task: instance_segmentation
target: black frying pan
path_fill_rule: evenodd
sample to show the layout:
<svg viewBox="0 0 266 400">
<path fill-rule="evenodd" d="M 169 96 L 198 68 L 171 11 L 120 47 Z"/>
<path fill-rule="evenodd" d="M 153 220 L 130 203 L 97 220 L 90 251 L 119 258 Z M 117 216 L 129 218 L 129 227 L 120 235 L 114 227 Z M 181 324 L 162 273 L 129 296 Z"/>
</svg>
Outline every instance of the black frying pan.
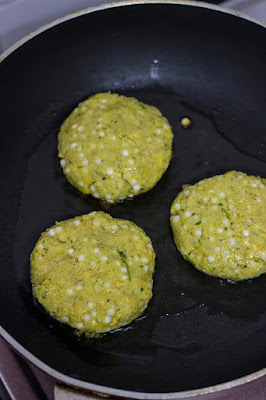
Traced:
<svg viewBox="0 0 266 400">
<path fill-rule="evenodd" d="M 169 224 L 170 205 L 184 183 L 194 183 L 201 179 L 233 169 L 252 174 L 266 176 L 266 31 L 264 27 L 232 14 L 195 3 L 188 4 L 146 3 L 100 8 L 54 25 L 16 49 L 0 65 L 0 122 L 1 134 L 0 167 L 1 173 L 0 186 L 2 214 L 0 251 L 1 261 L 1 312 L 2 334 L 15 348 L 42 368 L 62 380 L 107 393 L 126 394 L 113 388 L 131 391 L 130 397 L 143 394 L 131 392 L 170 393 L 215 385 L 254 373 L 266 367 L 266 325 L 265 300 L 266 276 L 236 284 L 204 275 L 184 260 L 175 247 Z M 112 216 L 132 220 L 143 228 L 151 238 L 157 255 L 153 297 L 144 315 L 125 328 L 95 340 L 78 339 L 72 329 L 51 319 L 36 303 L 32 297 L 29 272 L 29 255 L 40 233 L 54 222 L 104 208 L 98 200 L 83 196 L 66 181 L 60 168 L 57 156 L 57 133 L 61 123 L 77 104 L 93 93 L 110 90 L 157 106 L 170 121 L 175 135 L 173 159 L 166 173 L 153 190 L 134 199 L 117 204 L 108 211 Z M 188 115 L 193 121 L 192 128 L 185 130 L 181 127 L 180 118 Z"/>
</svg>

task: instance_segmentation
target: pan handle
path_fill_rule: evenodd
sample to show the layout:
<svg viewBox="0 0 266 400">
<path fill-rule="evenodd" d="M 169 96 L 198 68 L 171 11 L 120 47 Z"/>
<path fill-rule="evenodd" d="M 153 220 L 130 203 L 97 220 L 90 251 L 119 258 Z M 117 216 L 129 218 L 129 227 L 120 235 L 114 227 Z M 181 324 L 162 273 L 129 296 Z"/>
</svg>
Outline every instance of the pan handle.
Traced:
<svg viewBox="0 0 266 400">
<path fill-rule="evenodd" d="M 115 397 L 102 394 L 94 392 L 90 392 L 84 391 L 81 389 L 68 386 L 65 385 L 61 383 L 57 382 L 54 389 L 54 400 L 104 400 L 108 398 L 109 399 L 115 399 Z"/>
</svg>

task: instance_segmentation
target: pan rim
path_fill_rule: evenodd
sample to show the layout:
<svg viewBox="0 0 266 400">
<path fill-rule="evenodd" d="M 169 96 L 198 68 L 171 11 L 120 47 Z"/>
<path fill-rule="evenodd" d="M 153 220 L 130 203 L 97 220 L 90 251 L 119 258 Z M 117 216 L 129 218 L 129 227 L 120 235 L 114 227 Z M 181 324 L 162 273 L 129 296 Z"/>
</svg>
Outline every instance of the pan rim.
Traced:
<svg viewBox="0 0 266 400">
<path fill-rule="evenodd" d="M 84 381 L 71 377 L 60 372 L 41 361 L 17 341 L 0 325 L 0 334 L 17 352 L 34 365 L 59 381 L 82 390 L 92 391 L 100 394 L 104 394 L 108 396 L 113 395 L 117 397 L 125 397 L 135 399 L 151 399 L 155 400 L 172 399 L 180 399 L 191 398 L 196 396 L 218 392 L 242 385 L 250 382 L 266 375 L 266 367 L 260 370 L 237 379 L 212 386 L 184 391 L 176 392 L 157 393 L 139 392 L 113 388 Z M 15 43 L 0 55 L 0 64 L 10 55 L 23 45 L 35 37 L 49 29 L 60 24 L 80 16 L 117 7 L 121 7 L 133 5 L 156 4 L 173 4 L 204 8 L 224 13 L 246 20 L 262 27 L 266 28 L 266 23 L 258 20 L 243 13 L 205 2 L 189 0 L 124 0 L 122 1 L 106 3 L 97 6 L 91 7 L 68 14 L 42 26 Z"/>
</svg>

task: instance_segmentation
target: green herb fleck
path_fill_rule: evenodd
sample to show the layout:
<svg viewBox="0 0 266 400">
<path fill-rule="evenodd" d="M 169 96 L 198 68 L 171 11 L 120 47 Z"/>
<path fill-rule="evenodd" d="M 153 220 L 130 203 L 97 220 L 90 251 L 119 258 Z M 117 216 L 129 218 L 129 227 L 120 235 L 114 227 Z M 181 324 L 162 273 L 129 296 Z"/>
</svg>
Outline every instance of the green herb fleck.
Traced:
<svg viewBox="0 0 266 400">
<path fill-rule="evenodd" d="M 146 109 L 146 106 L 144 104 L 141 103 L 139 104 L 141 108 L 142 107 L 144 109 Z"/>
<path fill-rule="evenodd" d="M 223 206 L 223 203 L 218 203 L 219 206 Z"/>
<path fill-rule="evenodd" d="M 44 293 L 43 291 L 42 298 L 47 298 L 48 297 L 48 293 L 46 290 Z"/>
<path fill-rule="evenodd" d="M 122 251 L 119 251 L 118 249 L 118 253 L 120 256 L 121 260 L 126 267 L 129 280 L 130 281 L 131 281 L 131 277 L 130 270 L 129 266 L 126 260 L 127 258 L 126 254 Z"/>
<path fill-rule="evenodd" d="M 141 290 L 142 293 L 144 290 L 144 288 L 139 289 Z"/>
<path fill-rule="evenodd" d="M 199 222 L 195 223 L 195 225 L 200 225 L 202 221 L 197 221 Z"/>
<path fill-rule="evenodd" d="M 104 174 L 103 174 L 100 172 L 95 170 L 95 173 L 102 178 L 104 178 Z"/>
<path fill-rule="evenodd" d="M 245 265 L 242 267 L 243 269 L 247 268 L 247 265 Z"/>
</svg>

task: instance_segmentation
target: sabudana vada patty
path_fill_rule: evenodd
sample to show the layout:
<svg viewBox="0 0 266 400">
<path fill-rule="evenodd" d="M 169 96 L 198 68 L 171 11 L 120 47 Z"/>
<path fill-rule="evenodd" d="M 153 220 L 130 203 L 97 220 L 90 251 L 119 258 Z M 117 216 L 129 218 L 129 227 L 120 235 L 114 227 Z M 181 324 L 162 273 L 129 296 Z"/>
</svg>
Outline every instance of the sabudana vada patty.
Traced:
<svg viewBox="0 0 266 400">
<path fill-rule="evenodd" d="M 57 223 L 42 234 L 31 255 L 31 278 L 34 295 L 52 317 L 90 335 L 109 331 L 128 324 L 143 313 L 152 295 L 153 276 L 155 260 L 155 254 L 150 240 L 142 229 L 137 226 L 132 222 L 114 218 L 103 212 L 92 212 L 85 215 Z"/>
<path fill-rule="evenodd" d="M 256 277 L 266 272 L 266 180 L 259 177 L 249 176 L 241 172 L 231 171 L 224 174 L 205 179 L 191 186 L 185 186 L 182 192 L 178 194 L 171 207 L 171 223 L 175 244 L 184 257 L 188 260 L 198 269 L 208 274 L 221 278 L 237 281 Z"/>
<path fill-rule="evenodd" d="M 168 122 L 157 108 L 143 103 L 133 98 L 110 93 L 100 93 L 90 97 L 84 101 L 70 114 L 61 127 L 58 137 L 58 153 L 63 171 L 69 182 L 83 193 L 90 194 L 107 202 L 114 203 L 127 197 L 132 197 L 148 191 L 153 188 L 160 179 L 168 166 L 172 155 L 172 146 L 173 136 L 171 128 Z"/>
</svg>

